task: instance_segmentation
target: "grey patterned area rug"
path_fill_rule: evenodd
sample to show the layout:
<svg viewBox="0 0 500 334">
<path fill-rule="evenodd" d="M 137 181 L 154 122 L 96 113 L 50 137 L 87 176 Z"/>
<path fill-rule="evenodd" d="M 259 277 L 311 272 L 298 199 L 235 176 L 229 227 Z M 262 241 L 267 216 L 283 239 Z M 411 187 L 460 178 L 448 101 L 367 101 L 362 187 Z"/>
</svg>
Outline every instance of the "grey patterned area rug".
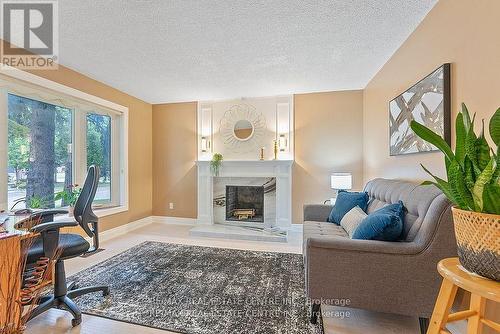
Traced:
<svg viewBox="0 0 500 334">
<path fill-rule="evenodd" d="M 75 301 L 84 313 L 180 333 L 197 334 L 317 334 L 322 333 L 321 320 L 318 326 L 309 325 L 308 316 L 308 307 L 304 291 L 303 259 L 301 255 L 293 254 L 244 251 L 228 249 L 190 246 L 153 242 L 145 242 L 99 264 L 73 275 L 69 280 L 77 282 L 81 286 L 108 284 L 112 293 L 104 299 L 99 293 L 80 297 Z"/>
</svg>

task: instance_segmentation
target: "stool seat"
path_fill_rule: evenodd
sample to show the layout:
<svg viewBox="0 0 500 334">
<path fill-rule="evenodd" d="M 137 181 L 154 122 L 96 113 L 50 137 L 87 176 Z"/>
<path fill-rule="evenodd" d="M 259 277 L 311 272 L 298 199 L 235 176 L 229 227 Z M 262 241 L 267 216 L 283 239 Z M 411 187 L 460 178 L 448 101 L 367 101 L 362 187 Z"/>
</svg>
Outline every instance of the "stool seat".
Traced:
<svg viewBox="0 0 500 334">
<path fill-rule="evenodd" d="M 442 277 L 453 282 L 453 284 L 461 288 L 474 294 L 496 302 L 500 302 L 500 283 L 483 277 L 468 271 L 462 267 L 458 258 L 448 258 L 439 262 L 437 267 L 439 272 Z"/>
<path fill-rule="evenodd" d="M 447 323 L 462 320 L 467 320 L 467 334 L 481 334 L 484 325 L 500 332 L 500 324 L 497 323 L 484 317 L 486 304 L 486 300 L 490 300 L 496 302 L 500 302 L 500 283 L 480 276 L 465 270 L 461 265 L 458 258 L 449 258 L 440 261 L 437 267 L 438 271 L 443 278 L 443 280 L 430 322 L 427 334 L 438 334 L 451 333 L 445 328 Z M 469 309 L 451 314 L 450 313 L 458 288 L 461 288 L 471 293 L 471 297 Z"/>
</svg>

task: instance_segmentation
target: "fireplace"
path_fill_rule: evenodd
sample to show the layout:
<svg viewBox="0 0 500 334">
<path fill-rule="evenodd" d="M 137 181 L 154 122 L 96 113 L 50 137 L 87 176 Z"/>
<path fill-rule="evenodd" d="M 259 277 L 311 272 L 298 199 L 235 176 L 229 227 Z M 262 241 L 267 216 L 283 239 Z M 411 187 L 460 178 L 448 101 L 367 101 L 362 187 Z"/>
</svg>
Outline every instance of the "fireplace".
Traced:
<svg viewBox="0 0 500 334">
<path fill-rule="evenodd" d="M 291 230 L 291 214 L 292 210 L 291 199 L 292 161 L 278 160 L 250 161 L 233 161 L 225 160 L 218 176 L 214 176 L 210 168 L 210 161 L 198 161 L 198 211 L 197 226 L 190 230 L 190 235 L 198 237 L 218 237 L 247 240 L 262 241 L 286 241 L 284 234 Z M 264 188 L 263 221 L 258 222 L 229 220 L 226 219 L 226 194 L 227 186 L 247 186 Z"/>
<path fill-rule="evenodd" d="M 248 222 L 264 223 L 264 186 L 255 186 L 243 185 L 245 186 L 237 185 L 226 185 L 226 197 L 225 195 L 226 203 L 226 221 Z"/>
</svg>

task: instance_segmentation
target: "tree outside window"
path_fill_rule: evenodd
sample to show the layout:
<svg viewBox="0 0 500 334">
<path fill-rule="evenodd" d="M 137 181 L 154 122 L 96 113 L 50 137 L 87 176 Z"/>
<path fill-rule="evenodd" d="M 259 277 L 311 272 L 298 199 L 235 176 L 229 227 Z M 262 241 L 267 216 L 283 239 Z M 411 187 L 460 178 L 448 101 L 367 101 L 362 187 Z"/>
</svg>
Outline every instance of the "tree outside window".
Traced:
<svg viewBox="0 0 500 334">
<path fill-rule="evenodd" d="M 72 160 L 71 155 L 72 133 L 72 113 L 71 109 L 11 94 L 8 94 L 8 175 L 9 180 L 8 195 L 9 206 L 14 205 L 17 201 L 21 202 L 16 207 L 48 208 L 63 204 L 54 202 L 54 193 L 70 185 L 72 178 Z"/>
</svg>

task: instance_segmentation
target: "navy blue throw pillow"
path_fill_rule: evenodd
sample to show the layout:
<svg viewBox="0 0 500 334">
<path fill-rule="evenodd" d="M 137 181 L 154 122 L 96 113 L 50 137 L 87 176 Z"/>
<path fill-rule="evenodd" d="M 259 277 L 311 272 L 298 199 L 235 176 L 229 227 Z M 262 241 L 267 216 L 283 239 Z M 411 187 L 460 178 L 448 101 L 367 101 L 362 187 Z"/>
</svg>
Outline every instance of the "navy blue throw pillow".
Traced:
<svg viewBox="0 0 500 334">
<path fill-rule="evenodd" d="M 387 241 L 395 241 L 399 240 L 402 233 L 404 220 L 404 209 L 402 201 L 385 206 L 378 210 L 368 215 L 361 223 L 353 233 L 352 239 L 374 240 Z"/>
<path fill-rule="evenodd" d="M 355 207 L 358 206 L 364 211 L 366 212 L 368 204 L 369 197 L 366 192 L 348 192 L 341 189 L 338 193 L 335 204 L 329 216 L 328 221 L 339 225 L 341 220 L 345 214 Z"/>
</svg>

